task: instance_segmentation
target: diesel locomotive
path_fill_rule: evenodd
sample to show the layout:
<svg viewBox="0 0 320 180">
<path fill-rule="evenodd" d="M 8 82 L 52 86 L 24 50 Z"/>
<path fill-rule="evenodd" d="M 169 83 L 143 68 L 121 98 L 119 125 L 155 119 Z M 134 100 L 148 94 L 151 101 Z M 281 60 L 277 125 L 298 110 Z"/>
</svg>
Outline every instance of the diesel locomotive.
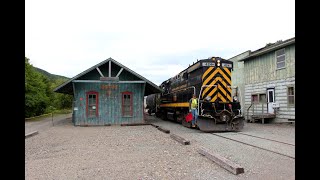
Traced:
<svg viewBox="0 0 320 180">
<path fill-rule="evenodd" d="M 196 127 L 202 131 L 206 132 L 225 131 L 240 131 L 244 125 L 244 117 L 242 114 L 239 98 L 240 94 L 238 88 L 232 86 L 231 75 L 231 71 L 233 71 L 233 62 L 219 57 L 209 57 L 211 58 L 198 60 L 187 68 L 176 75 L 163 82 L 160 87 L 163 91 L 162 93 L 149 95 L 146 100 L 148 112 L 149 114 L 154 113 L 158 117 L 164 120 L 169 120 L 176 121 L 187 127 L 191 128 L 191 122 L 186 120 L 186 117 L 189 112 L 189 101 L 194 93 L 198 99 L 198 117 L 196 121 Z"/>
</svg>

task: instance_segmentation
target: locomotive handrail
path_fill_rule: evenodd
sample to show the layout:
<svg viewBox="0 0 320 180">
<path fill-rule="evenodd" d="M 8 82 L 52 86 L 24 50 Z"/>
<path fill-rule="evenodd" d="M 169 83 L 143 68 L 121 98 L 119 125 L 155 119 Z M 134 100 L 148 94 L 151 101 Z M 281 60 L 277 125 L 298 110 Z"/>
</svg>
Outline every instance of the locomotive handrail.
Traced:
<svg viewBox="0 0 320 180">
<path fill-rule="evenodd" d="M 254 103 L 250 103 L 252 104 L 248 107 L 247 112 L 247 121 L 249 119 L 248 115 L 249 117 L 249 110 Z"/>
<path fill-rule="evenodd" d="M 238 91 L 239 89 L 239 96 L 240 98 L 239 97 L 240 103 L 244 103 L 242 100 L 241 90 L 242 89 L 238 88 L 238 86 L 228 86 L 228 87 L 236 89 L 236 87 Z M 243 111 L 243 107 L 242 104 L 240 110 L 241 108 L 241 115 Z"/>
</svg>

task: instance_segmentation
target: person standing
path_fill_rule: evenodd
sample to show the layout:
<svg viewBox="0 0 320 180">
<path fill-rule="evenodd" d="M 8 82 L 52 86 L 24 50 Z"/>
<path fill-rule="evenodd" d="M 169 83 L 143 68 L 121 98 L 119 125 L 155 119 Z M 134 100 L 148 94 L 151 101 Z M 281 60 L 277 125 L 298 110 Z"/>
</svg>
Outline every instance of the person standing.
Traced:
<svg viewBox="0 0 320 180">
<path fill-rule="evenodd" d="M 195 127 L 196 122 L 198 115 L 197 111 L 198 105 L 198 99 L 197 99 L 195 94 L 193 94 L 193 96 L 189 101 L 189 112 L 191 112 L 193 117 L 192 122 L 192 127 Z"/>
</svg>

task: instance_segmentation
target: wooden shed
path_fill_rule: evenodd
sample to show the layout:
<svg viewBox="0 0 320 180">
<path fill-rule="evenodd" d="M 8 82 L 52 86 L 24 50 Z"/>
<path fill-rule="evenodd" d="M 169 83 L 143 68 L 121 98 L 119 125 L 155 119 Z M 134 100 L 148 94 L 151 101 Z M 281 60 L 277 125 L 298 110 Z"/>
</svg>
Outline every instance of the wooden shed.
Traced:
<svg viewBox="0 0 320 180">
<path fill-rule="evenodd" d="M 155 93 L 160 93 L 161 89 L 156 85 L 150 81 L 138 74 L 111 58 L 108 59 L 92 67 L 70 79 L 70 80 L 57 87 L 53 92 L 63 93 L 73 95 L 74 99 L 73 104 L 73 109 L 72 120 L 75 125 L 99 125 L 122 124 L 127 124 L 144 123 L 143 113 L 144 115 L 144 96 Z"/>
<path fill-rule="evenodd" d="M 295 121 L 295 37 L 282 41 L 278 41 L 274 43 L 268 43 L 266 46 L 252 52 L 251 51 L 247 51 L 229 59 L 235 63 L 234 72 L 232 75 L 233 82 L 240 87 L 243 97 L 242 101 L 243 111 L 247 119 L 252 121 L 260 119 L 264 123 L 264 120 L 271 120 L 274 122 L 290 122 Z"/>
</svg>

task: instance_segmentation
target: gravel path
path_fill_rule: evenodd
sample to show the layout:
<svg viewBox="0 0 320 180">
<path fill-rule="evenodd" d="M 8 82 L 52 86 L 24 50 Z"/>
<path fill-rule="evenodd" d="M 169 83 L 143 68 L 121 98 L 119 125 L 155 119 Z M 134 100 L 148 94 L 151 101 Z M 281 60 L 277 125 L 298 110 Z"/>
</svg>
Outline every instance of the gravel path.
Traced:
<svg viewBox="0 0 320 180">
<path fill-rule="evenodd" d="M 41 120 L 33 121 L 26 121 L 25 124 L 25 134 L 27 134 L 31 132 L 36 131 L 40 132 L 41 131 L 59 124 L 64 120 L 67 118 L 71 118 L 72 114 L 70 113 L 68 114 L 54 114 L 53 118 L 53 120 L 51 116 L 49 117 L 41 118 Z"/>
</svg>

